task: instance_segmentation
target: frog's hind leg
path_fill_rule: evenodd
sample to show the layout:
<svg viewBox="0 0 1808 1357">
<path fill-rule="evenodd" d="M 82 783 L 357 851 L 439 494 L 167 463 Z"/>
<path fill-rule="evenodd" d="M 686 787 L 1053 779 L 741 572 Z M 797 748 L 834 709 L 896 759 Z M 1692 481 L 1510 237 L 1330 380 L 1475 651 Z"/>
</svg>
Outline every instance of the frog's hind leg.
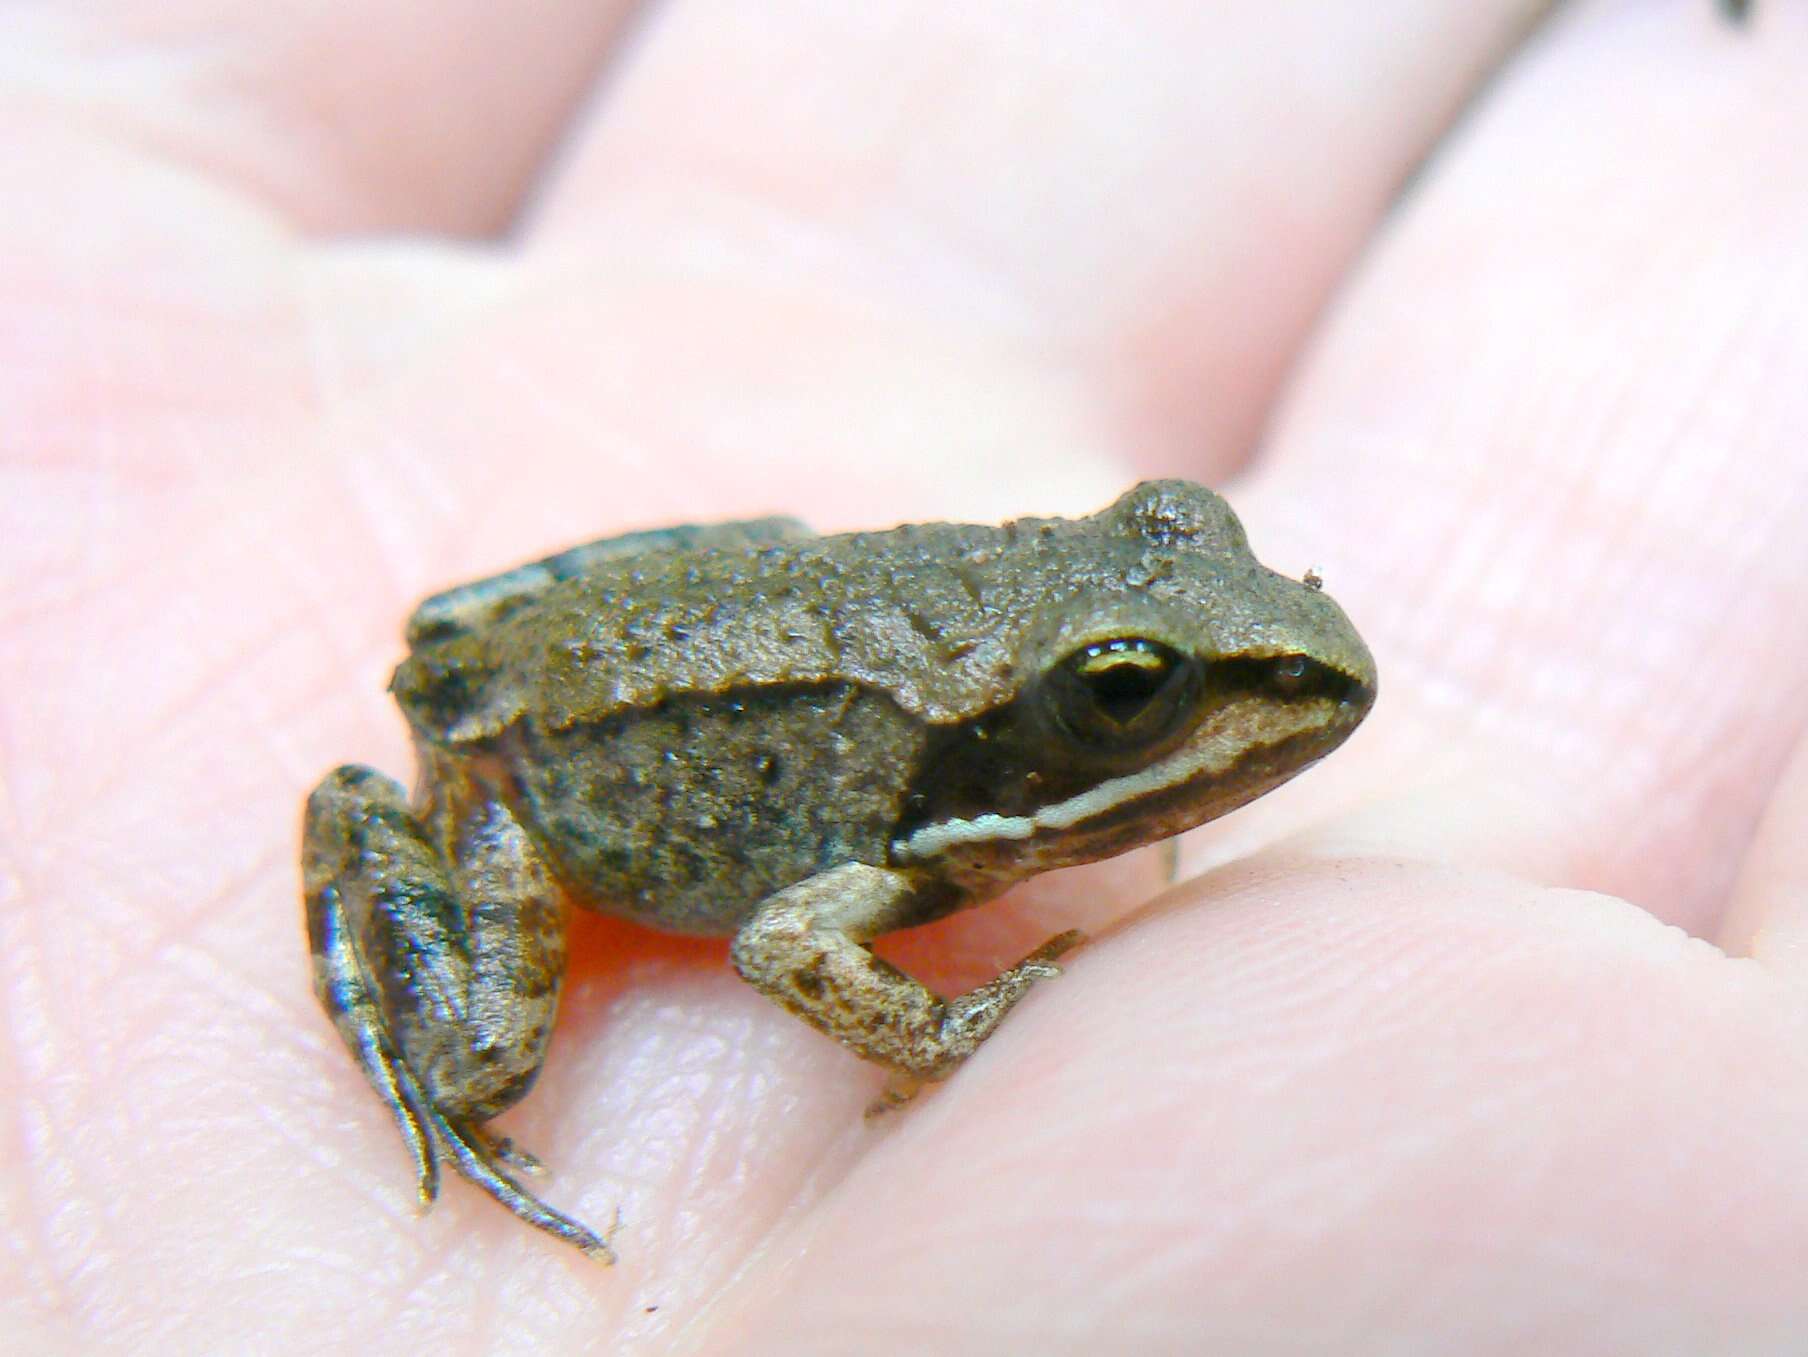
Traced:
<svg viewBox="0 0 1808 1357">
<path fill-rule="evenodd" d="M 526 1221 L 606 1261 L 614 1258 L 606 1239 L 526 1192 L 506 1171 L 538 1168 L 531 1155 L 488 1136 L 479 1125 L 525 1095 L 540 1065 L 554 1015 L 565 956 L 566 905 L 514 819 L 494 802 L 444 810 L 427 826 L 409 810 L 401 786 L 367 768 L 344 767 L 331 774 L 310 797 L 304 834 L 304 880 L 316 994 L 396 1121 L 413 1155 L 422 1204 L 433 1201 L 442 1159 Z"/>
</svg>

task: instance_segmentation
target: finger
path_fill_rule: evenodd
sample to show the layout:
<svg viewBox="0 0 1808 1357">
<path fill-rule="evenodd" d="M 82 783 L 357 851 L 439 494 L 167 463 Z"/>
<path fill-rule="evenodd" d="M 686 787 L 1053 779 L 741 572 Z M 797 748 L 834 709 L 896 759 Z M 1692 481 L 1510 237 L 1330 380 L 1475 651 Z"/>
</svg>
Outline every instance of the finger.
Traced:
<svg viewBox="0 0 1808 1357">
<path fill-rule="evenodd" d="M 488 235 L 508 222 L 573 106 L 609 53 L 633 0 L 526 8 L 463 0 L 384 0 L 350 5 L 331 0 L 265 6 L 234 0 L 113 0 L 100 6 L 11 6 L 1 25 L 9 138 L 28 138 L 40 127 L 74 128 L 89 138 L 186 167 L 265 204 L 311 232 L 339 232 L 405 228 Z"/>
<path fill-rule="evenodd" d="M 798 1215 L 712 1308 L 698 1350 L 824 1353 L 856 1322 L 878 1350 L 1070 1352 L 1516 1352 L 1534 1348 L 1559 1352 L 1660 1351 L 1678 1330 L 1716 1334 L 1701 1351 L 1786 1351 L 1767 1337 L 1799 1323 L 1808 1168 L 1797 1143 L 1808 1096 L 1801 1074 L 1799 1007 L 1783 988 L 1611 900 L 1527 889 L 1495 876 L 1377 860 L 1319 861 L 1281 854 L 1177 891 L 1170 907 L 1087 950 L 1055 989 L 1032 998 L 987 1049 Z M 1631 1279 L 1637 1301 L 1604 1304 Z"/>
<path fill-rule="evenodd" d="M 1720 941 L 1730 953 L 1755 957 L 1800 983 L 1808 983 L 1808 740 L 1799 744 L 1777 787 L 1747 854 Z"/>
<path fill-rule="evenodd" d="M 1441 160 L 1341 308 L 1277 433 L 1260 490 L 1245 501 L 1254 532 L 1296 561 L 1310 541 L 1344 543 L 1328 585 L 1356 614 L 1382 659 L 1384 699 L 1376 719 L 1409 772 L 1451 774 L 1449 751 L 1469 750 L 1467 781 L 1438 793 L 1439 830 L 1530 872 L 1632 895 L 1665 917 L 1708 932 L 1783 753 L 1808 716 L 1808 632 L 1798 621 L 1808 574 L 1808 469 L 1799 442 L 1808 421 L 1808 259 L 1808 182 L 1796 171 L 1798 130 L 1808 116 L 1808 10 L 1769 5 L 1747 31 L 1721 24 L 1706 5 L 1600 3 L 1580 8 L 1525 54 Z"/>
<path fill-rule="evenodd" d="M 1319 304 L 1406 174 L 1541 4 L 1525 0 L 1454 6 L 1419 0 L 1366 5 L 1209 6 L 1153 2 L 1127 7 L 788 3 L 748 7 L 687 1 L 666 6 L 646 31 L 633 65 L 576 130 L 565 166 L 544 195 L 532 238 L 552 251 L 613 258 L 637 276 L 720 279 L 738 268 L 768 285 L 743 316 L 728 307 L 729 339 L 758 347 L 803 304 L 826 308 L 819 335 L 782 334 L 794 362 L 806 367 L 878 329 L 913 329 L 914 343 L 965 346 L 976 334 L 1079 385 L 1133 459 L 1197 464 L 1204 444 L 1225 464 L 1251 437 L 1280 374 Z M 917 374 L 897 359 L 874 366 L 871 382 L 910 383 Z M 682 365 L 682 351 L 657 353 L 653 368 Z"/>
</svg>

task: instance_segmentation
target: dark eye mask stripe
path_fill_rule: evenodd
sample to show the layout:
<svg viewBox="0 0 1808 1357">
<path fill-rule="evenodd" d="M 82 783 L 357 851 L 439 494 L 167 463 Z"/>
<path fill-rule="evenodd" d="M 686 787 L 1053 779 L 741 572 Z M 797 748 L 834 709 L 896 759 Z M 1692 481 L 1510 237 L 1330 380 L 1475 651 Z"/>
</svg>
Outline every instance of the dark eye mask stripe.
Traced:
<svg viewBox="0 0 1808 1357">
<path fill-rule="evenodd" d="M 1021 815 L 983 814 L 968 818 L 951 818 L 923 825 L 892 844 L 892 858 L 900 864 L 931 861 L 950 849 L 963 845 L 1008 840 L 1026 840 L 1041 832 L 1065 832 L 1105 816 L 1126 805 L 1186 783 L 1223 777 L 1252 753 L 1291 738 L 1311 727 L 1309 722 L 1276 734 L 1274 738 L 1254 745 L 1228 721 L 1187 743 L 1174 753 L 1142 769 L 1104 781 L 1074 795 Z"/>
</svg>

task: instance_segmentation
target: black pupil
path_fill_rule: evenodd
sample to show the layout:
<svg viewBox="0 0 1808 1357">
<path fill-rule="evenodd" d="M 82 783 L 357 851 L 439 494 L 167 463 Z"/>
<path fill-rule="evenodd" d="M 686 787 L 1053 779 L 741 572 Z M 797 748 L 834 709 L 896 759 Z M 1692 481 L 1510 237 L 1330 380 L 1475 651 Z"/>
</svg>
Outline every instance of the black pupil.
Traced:
<svg viewBox="0 0 1808 1357">
<path fill-rule="evenodd" d="M 1123 724 L 1129 721 L 1139 713 L 1161 688 L 1166 678 L 1166 667 L 1131 663 L 1117 663 L 1095 672 L 1089 678 L 1090 688 L 1101 711 L 1113 720 Z"/>
<path fill-rule="evenodd" d="M 1148 643 L 1121 641 L 1087 649 L 1081 667 L 1084 682 L 1099 714 L 1115 724 L 1126 725 L 1135 720 L 1162 690 L 1173 674 L 1173 659 Z"/>
</svg>

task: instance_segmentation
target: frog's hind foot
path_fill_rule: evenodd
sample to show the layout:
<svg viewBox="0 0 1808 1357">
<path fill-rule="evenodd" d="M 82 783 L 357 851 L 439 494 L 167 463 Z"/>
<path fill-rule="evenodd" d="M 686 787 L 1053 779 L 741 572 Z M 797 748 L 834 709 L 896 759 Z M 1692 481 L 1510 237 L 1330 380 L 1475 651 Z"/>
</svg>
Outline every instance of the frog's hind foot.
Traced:
<svg viewBox="0 0 1808 1357">
<path fill-rule="evenodd" d="M 398 1124 L 415 1164 L 417 1193 L 423 1210 L 437 1198 L 442 1160 L 526 1222 L 608 1263 L 615 1259 L 607 1238 L 540 1201 L 509 1175 L 541 1171 L 538 1159 L 507 1140 L 482 1131 L 481 1123 L 522 1096 L 538 1066 L 563 960 L 563 925 L 538 892 L 539 874 L 530 867 L 478 860 L 478 870 L 491 889 L 485 894 L 457 891 L 397 784 L 367 769 L 348 767 L 332 773 L 310 799 L 303 841 L 306 908 L 316 993 L 342 1038 Z M 509 1013 L 475 1023 L 467 1015 L 484 1009 L 471 1000 L 488 986 L 518 996 Z M 481 844 L 505 843 L 510 827 L 477 817 L 473 837 Z M 468 896 L 487 901 L 485 915 L 476 929 L 460 916 L 458 901 Z M 498 904 L 514 908 L 530 927 L 497 928 Z M 498 884 L 521 886 L 517 897 L 497 900 Z"/>
<path fill-rule="evenodd" d="M 331 888 L 310 899 L 309 920 L 316 942 L 317 984 L 339 1031 L 396 1120 L 416 1165 L 417 1193 L 423 1211 L 438 1198 L 440 1159 L 447 1159 L 460 1174 L 527 1223 L 579 1248 L 588 1256 L 611 1265 L 617 1260 L 609 1239 L 540 1200 L 511 1178 L 503 1165 L 528 1173 L 544 1172 L 541 1161 L 506 1138 L 492 1138 L 476 1126 L 461 1126 L 435 1107 L 394 1046 L 345 936 L 343 910 Z"/>
</svg>

